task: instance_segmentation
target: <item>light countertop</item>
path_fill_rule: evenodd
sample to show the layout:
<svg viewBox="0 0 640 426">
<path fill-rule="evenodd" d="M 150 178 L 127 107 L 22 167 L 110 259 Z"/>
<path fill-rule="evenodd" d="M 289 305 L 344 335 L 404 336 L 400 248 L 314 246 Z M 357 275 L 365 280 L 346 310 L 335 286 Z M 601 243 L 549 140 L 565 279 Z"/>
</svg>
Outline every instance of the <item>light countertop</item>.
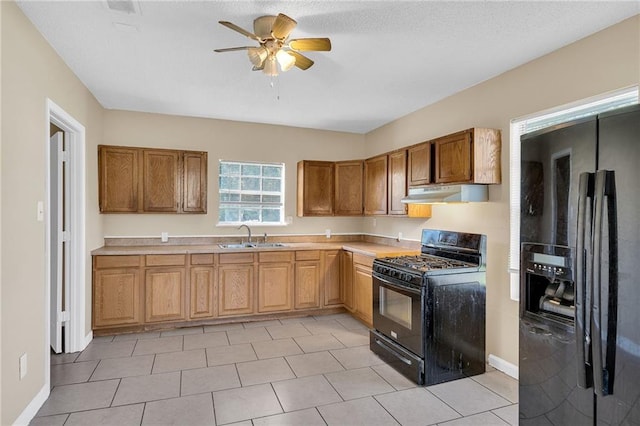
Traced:
<svg viewBox="0 0 640 426">
<path fill-rule="evenodd" d="M 294 243 L 284 243 L 284 247 L 240 248 L 236 249 L 222 248 L 217 244 L 209 244 L 179 245 L 165 244 L 134 246 L 105 246 L 92 251 L 91 255 L 126 255 L 183 254 L 222 253 L 273 251 L 324 250 L 336 250 L 341 249 L 373 257 L 388 257 L 404 255 L 419 254 L 419 249 L 408 248 L 367 242 L 312 242 L 308 243 L 300 242 Z"/>
</svg>

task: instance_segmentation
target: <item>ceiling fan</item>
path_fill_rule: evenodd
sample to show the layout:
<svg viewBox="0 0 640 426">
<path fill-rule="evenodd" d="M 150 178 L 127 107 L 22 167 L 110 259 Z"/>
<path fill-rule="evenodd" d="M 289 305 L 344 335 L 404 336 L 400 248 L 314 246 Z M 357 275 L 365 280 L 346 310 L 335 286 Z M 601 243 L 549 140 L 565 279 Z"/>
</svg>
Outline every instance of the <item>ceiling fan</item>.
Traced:
<svg viewBox="0 0 640 426">
<path fill-rule="evenodd" d="M 295 66 L 303 70 L 310 68 L 315 62 L 298 52 L 303 51 L 331 51 L 331 43 L 329 38 L 305 38 L 288 40 L 289 35 L 298 23 L 293 19 L 281 13 L 276 16 L 262 16 L 255 19 L 253 24 L 254 32 L 252 33 L 228 21 L 218 21 L 224 26 L 238 32 L 259 43 L 259 47 L 249 46 L 215 49 L 214 52 L 224 52 L 246 50 L 254 71 L 260 70 L 271 76 L 278 76 L 279 70 L 286 71 Z"/>
</svg>

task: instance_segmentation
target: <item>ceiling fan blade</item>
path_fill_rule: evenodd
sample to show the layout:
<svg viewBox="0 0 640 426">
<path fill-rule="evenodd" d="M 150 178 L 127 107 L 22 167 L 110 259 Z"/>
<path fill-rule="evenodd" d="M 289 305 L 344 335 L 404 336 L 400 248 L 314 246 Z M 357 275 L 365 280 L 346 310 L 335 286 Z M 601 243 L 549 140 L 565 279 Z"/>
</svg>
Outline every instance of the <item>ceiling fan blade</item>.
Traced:
<svg viewBox="0 0 640 426">
<path fill-rule="evenodd" d="M 305 38 L 303 39 L 294 39 L 289 42 L 290 48 L 299 51 L 331 51 L 331 43 L 329 38 Z"/>
<path fill-rule="evenodd" d="M 233 51 L 247 50 L 253 48 L 252 46 L 246 46 L 242 47 L 225 48 L 219 49 L 214 49 L 214 51 L 219 53 Z"/>
<path fill-rule="evenodd" d="M 220 24 L 228 28 L 238 32 L 242 34 L 251 39 L 261 42 L 260 38 L 254 34 L 230 22 L 226 21 L 219 21 Z"/>
<path fill-rule="evenodd" d="M 295 57 L 295 66 L 303 70 L 305 70 L 311 67 L 314 63 L 315 62 L 300 53 L 293 51 L 286 52 Z"/>
<path fill-rule="evenodd" d="M 293 19 L 281 13 L 276 17 L 272 27 L 271 32 L 273 36 L 279 39 L 285 39 L 296 26 L 297 22 Z"/>
</svg>

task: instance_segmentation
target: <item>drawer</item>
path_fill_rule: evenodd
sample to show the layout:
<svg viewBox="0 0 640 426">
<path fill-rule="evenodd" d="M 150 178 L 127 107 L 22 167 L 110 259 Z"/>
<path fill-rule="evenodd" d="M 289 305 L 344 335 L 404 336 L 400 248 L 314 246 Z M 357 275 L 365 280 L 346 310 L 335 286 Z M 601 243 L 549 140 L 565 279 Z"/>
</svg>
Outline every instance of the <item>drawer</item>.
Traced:
<svg viewBox="0 0 640 426">
<path fill-rule="evenodd" d="M 192 254 L 191 257 L 191 265 L 209 265 L 214 263 L 214 255 L 212 254 Z"/>
<path fill-rule="evenodd" d="M 354 253 L 353 256 L 353 263 L 355 264 L 359 264 L 364 265 L 372 268 L 374 257 L 363 255 L 358 253 Z"/>
<path fill-rule="evenodd" d="M 94 265 L 96 269 L 111 268 L 138 267 L 140 266 L 140 256 L 115 255 L 113 256 L 94 256 Z"/>
<path fill-rule="evenodd" d="M 320 260 L 320 251 L 318 250 L 307 250 L 303 251 L 296 251 L 296 260 Z"/>
<path fill-rule="evenodd" d="M 253 252 L 248 252 L 246 253 L 223 253 L 219 255 L 219 263 L 222 264 L 249 263 L 254 263 L 254 256 Z"/>
<path fill-rule="evenodd" d="M 146 255 L 146 266 L 185 266 L 186 255 L 182 254 L 176 255 Z"/>
<path fill-rule="evenodd" d="M 276 252 L 259 252 L 259 263 L 274 262 L 293 262 L 293 252 L 287 251 L 280 251 Z"/>
</svg>

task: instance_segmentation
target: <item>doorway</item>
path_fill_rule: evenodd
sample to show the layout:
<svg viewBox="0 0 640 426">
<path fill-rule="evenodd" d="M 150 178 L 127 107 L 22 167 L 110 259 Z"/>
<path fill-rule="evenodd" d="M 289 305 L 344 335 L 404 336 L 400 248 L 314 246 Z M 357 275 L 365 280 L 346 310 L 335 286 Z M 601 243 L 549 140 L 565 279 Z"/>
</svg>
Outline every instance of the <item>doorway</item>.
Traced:
<svg viewBox="0 0 640 426">
<path fill-rule="evenodd" d="M 69 353 L 83 350 L 91 339 L 91 333 L 85 336 L 86 273 L 85 231 L 85 128 L 51 100 L 47 100 L 48 135 L 46 140 L 47 188 L 47 206 L 45 210 L 46 266 L 47 270 L 46 301 L 46 343 L 47 359 L 52 351 Z"/>
</svg>

